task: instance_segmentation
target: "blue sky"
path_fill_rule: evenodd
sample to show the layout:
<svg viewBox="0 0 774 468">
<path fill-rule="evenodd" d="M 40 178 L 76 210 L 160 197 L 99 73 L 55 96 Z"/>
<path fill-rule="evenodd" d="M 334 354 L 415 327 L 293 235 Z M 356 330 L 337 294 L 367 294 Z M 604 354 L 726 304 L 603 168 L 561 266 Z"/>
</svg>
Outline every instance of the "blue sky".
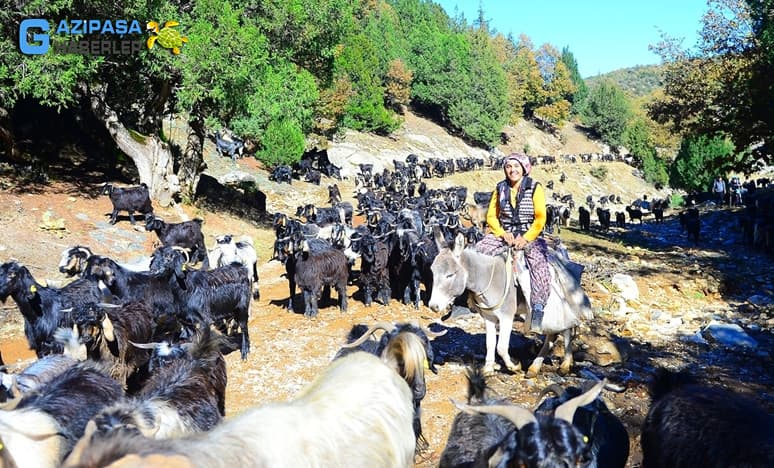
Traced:
<svg viewBox="0 0 774 468">
<path fill-rule="evenodd" d="M 455 9 L 464 14 L 469 23 L 477 18 L 480 4 L 491 27 L 504 34 L 512 33 L 516 38 L 523 33 L 529 36 L 536 48 L 547 42 L 559 49 L 568 46 L 576 59 L 581 76 L 585 78 L 621 68 L 660 63 L 660 58 L 648 50 L 648 45 L 659 42 L 661 30 L 671 37 L 684 38 L 683 47 L 692 47 L 697 40 L 701 17 L 707 9 L 706 0 L 596 0 L 592 1 L 574 0 L 435 0 L 450 16 L 455 17 Z"/>
</svg>

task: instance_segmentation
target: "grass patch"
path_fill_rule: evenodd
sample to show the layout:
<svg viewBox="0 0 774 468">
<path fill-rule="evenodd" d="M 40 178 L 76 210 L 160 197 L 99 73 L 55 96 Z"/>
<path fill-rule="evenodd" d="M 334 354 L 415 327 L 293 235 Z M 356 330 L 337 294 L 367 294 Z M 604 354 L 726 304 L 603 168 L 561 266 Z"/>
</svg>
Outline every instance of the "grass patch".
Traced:
<svg viewBox="0 0 774 468">
<path fill-rule="evenodd" d="M 596 166 L 592 168 L 591 168 L 589 172 L 590 174 L 591 175 L 600 181 L 604 181 L 606 178 L 608 174 L 608 170 L 606 167 L 602 166 Z"/>
</svg>

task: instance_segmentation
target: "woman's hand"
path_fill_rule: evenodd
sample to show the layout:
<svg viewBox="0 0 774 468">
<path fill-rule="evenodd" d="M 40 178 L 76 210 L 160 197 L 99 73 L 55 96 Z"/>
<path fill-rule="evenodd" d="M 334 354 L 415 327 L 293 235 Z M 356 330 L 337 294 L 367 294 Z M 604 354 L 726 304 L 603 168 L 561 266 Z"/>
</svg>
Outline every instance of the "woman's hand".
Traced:
<svg viewBox="0 0 774 468">
<path fill-rule="evenodd" d="M 518 235 L 515 239 L 512 245 L 517 249 L 520 250 L 524 248 L 528 243 L 528 242 L 522 235 Z"/>
<path fill-rule="evenodd" d="M 514 243 L 516 239 L 513 234 L 513 233 L 509 232 L 505 232 L 501 237 L 502 239 L 506 244 L 510 246 L 514 245 Z"/>
</svg>

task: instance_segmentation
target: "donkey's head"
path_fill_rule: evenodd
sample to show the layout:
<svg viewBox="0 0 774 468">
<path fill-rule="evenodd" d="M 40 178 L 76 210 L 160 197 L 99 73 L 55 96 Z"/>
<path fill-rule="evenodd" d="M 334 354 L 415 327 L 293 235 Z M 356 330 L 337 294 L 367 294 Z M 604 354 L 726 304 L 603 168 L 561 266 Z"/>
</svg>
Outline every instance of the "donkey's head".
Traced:
<svg viewBox="0 0 774 468">
<path fill-rule="evenodd" d="M 431 266 L 433 281 L 432 291 L 429 303 L 429 307 L 436 312 L 444 311 L 451 306 L 455 298 L 464 293 L 468 278 L 468 272 L 460 259 L 465 245 L 465 239 L 461 233 L 456 236 L 452 246 L 448 246 L 439 228 L 435 226 L 434 231 L 435 239 L 439 252 Z"/>
</svg>

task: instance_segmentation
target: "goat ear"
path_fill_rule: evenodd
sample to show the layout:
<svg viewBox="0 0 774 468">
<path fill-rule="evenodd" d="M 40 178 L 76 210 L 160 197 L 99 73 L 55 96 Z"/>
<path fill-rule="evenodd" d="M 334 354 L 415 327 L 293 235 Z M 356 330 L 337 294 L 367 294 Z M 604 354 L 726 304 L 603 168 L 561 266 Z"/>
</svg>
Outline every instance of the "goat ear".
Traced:
<svg viewBox="0 0 774 468">
<path fill-rule="evenodd" d="M 106 313 L 104 320 L 103 318 L 102 324 L 103 334 L 106 340 L 111 342 L 115 341 L 115 333 L 113 325 Z"/>
<path fill-rule="evenodd" d="M 93 435 L 97 429 L 96 423 L 92 420 L 89 420 L 85 428 L 83 436 L 78 441 L 68 457 L 64 462 L 62 466 L 72 466 L 80 464 L 82 455 L 85 449 L 90 445 Z"/>
<path fill-rule="evenodd" d="M 501 466 L 501 464 L 504 458 L 505 454 L 502 447 L 498 446 L 497 450 L 489 457 L 488 462 L 488 467 L 493 468 Z"/>
</svg>

